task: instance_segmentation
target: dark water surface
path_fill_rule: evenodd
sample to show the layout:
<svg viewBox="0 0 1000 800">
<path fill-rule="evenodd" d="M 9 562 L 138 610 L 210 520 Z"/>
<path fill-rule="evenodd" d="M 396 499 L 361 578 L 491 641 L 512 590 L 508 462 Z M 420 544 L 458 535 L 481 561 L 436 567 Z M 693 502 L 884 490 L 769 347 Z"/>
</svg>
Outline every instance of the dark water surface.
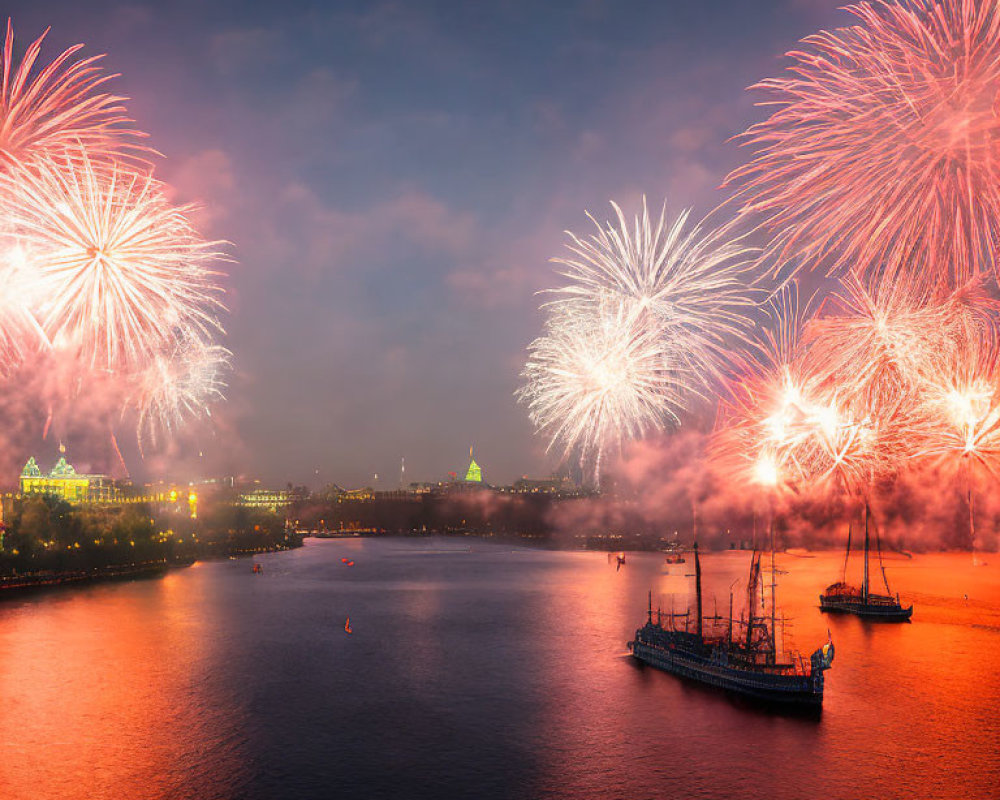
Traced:
<svg viewBox="0 0 1000 800">
<path fill-rule="evenodd" d="M 837 653 L 820 719 L 778 716 L 630 661 L 624 645 L 642 620 L 650 585 L 665 607 L 686 605 L 689 579 L 665 573 L 661 555 L 631 555 L 620 573 L 599 553 L 542 552 L 466 539 L 309 540 L 302 550 L 263 556 L 264 575 L 253 576 L 249 560 L 200 563 L 157 580 L 110 584 L 0 603 L 0 799 L 9 800 L 175 798 L 661 798 L 1000 798 L 1000 560 L 974 568 L 968 555 L 897 556 L 887 562 L 892 587 L 917 602 L 912 625 L 879 625 L 817 612 L 817 593 L 840 572 L 840 555 L 780 556 L 779 604 L 790 618 L 789 637 L 807 655 L 832 631 Z M 729 584 L 746 576 L 746 552 L 705 556 L 706 591 L 727 614 Z M 349 614 L 354 634 L 343 631 Z"/>
</svg>

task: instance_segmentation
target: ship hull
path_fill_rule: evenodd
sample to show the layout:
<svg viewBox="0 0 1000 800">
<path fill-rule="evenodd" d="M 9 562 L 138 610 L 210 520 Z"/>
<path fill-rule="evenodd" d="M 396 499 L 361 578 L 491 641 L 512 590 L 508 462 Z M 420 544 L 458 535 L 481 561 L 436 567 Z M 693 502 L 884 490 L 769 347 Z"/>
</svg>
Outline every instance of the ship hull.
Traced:
<svg viewBox="0 0 1000 800">
<path fill-rule="evenodd" d="M 839 598 L 820 594 L 820 611 L 828 613 L 849 613 L 866 619 L 893 622 L 905 622 L 910 620 L 913 609 L 912 605 L 904 608 L 897 604 L 889 605 L 875 605 L 865 603 L 859 599 L 847 598 Z"/>
<path fill-rule="evenodd" d="M 692 680 L 769 703 L 801 707 L 820 708 L 823 700 L 823 675 L 789 675 L 761 672 L 711 663 L 710 659 L 679 649 L 661 647 L 638 641 L 629 642 L 633 657 L 642 662 L 661 670 Z"/>
</svg>

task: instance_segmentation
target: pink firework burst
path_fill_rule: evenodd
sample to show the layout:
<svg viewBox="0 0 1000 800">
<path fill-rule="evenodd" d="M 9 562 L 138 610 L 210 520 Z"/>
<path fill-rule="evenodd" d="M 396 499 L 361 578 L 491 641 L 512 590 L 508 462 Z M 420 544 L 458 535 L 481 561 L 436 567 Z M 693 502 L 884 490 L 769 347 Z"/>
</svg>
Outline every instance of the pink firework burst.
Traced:
<svg viewBox="0 0 1000 800">
<path fill-rule="evenodd" d="M 966 338 L 934 361 L 922 395 L 924 411 L 929 416 L 920 454 L 956 472 L 967 471 L 970 481 L 978 471 L 994 478 L 1000 477 L 1000 348 L 995 336 L 979 336 Z"/>
<path fill-rule="evenodd" d="M 756 156 L 727 179 L 736 186 L 742 214 L 761 221 L 774 234 L 768 249 L 779 268 L 801 265 L 839 273 L 849 270 L 893 276 L 913 271 L 925 287 L 955 286 L 994 270 L 1000 232 L 1000 5 L 980 0 L 875 0 L 846 7 L 860 23 L 850 27 L 805 38 L 803 48 L 787 54 L 793 61 L 787 76 L 765 80 L 753 87 L 767 92 L 777 109 L 767 120 L 750 128 L 743 137 L 756 151 Z"/>
<path fill-rule="evenodd" d="M 32 76 L 47 30 L 27 48 L 20 62 L 14 67 L 13 26 L 8 18 L 3 54 L 2 85 L 0 89 L 0 149 L 6 157 L 18 160 L 69 146 L 82 146 L 93 156 L 119 158 L 130 153 L 137 155 L 150 150 L 134 141 L 147 135 L 134 129 L 122 103 L 126 98 L 103 92 L 104 83 L 117 76 L 104 73 L 99 63 L 103 54 L 74 61 L 74 57 L 84 45 L 78 44 L 66 50 Z"/>
<path fill-rule="evenodd" d="M 902 281 L 884 281 L 872 286 L 853 276 L 844 280 L 843 287 L 825 301 L 818 315 L 805 326 L 804 335 L 812 371 L 825 387 L 876 413 L 883 408 L 895 408 L 901 397 L 912 398 L 932 360 L 941 348 L 949 345 L 956 320 L 949 303 L 930 302 L 925 293 Z"/>
<path fill-rule="evenodd" d="M 177 335 L 207 339 L 220 330 L 221 289 L 212 266 L 220 260 L 219 243 L 205 241 L 189 223 L 187 207 L 175 207 L 166 200 L 157 181 L 119 166 L 93 162 L 83 151 L 75 151 L 62 156 L 36 159 L 30 167 L 19 165 L 0 175 L 0 192 L 9 198 L 5 214 L 14 236 L 37 272 L 43 290 L 35 315 L 54 348 L 80 359 L 81 366 L 127 373 L 140 370 Z"/>
<path fill-rule="evenodd" d="M 857 382 L 839 368 L 840 341 L 828 335 L 818 340 L 798 335 L 801 327 L 808 333 L 817 321 L 803 322 L 792 283 L 772 302 L 772 324 L 765 330 L 756 362 L 732 384 L 730 395 L 722 401 L 714 439 L 714 450 L 724 471 L 741 481 L 799 492 L 840 486 L 852 492 L 865 492 L 875 481 L 892 474 L 912 424 L 908 412 L 911 395 L 872 403 L 867 400 L 871 372 L 882 373 L 882 347 L 874 346 L 851 352 L 855 358 L 876 362 L 873 366 L 857 361 L 856 368 L 865 375 Z M 829 367 L 835 354 L 837 370 Z"/>
</svg>

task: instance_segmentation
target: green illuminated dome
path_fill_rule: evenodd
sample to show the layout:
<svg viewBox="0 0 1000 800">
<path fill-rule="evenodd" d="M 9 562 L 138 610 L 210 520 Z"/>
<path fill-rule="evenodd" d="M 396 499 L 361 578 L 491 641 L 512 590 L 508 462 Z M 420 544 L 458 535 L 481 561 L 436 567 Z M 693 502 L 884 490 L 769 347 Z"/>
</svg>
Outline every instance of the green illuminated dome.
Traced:
<svg viewBox="0 0 1000 800">
<path fill-rule="evenodd" d="M 476 482 L 481 483 L 483 480 L 481 468 L 474 459 L 472 459 L 469 466 L 465 477 L 465 481 L 470 482 Z"/>
</svg>

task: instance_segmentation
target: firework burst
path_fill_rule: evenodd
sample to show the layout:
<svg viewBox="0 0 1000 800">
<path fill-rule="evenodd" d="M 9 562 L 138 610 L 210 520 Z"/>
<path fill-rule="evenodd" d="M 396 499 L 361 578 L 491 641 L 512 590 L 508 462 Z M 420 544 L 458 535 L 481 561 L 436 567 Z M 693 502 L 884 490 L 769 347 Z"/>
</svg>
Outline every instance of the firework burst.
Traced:
<svg viewBox="0 0 1000 800">
<path fill-rule="evenodd" d="M 111 76 L 102 70 L 101 55 L 78 59 L 82 44 L 69 48 L 47 64 L 40 59 L 45 33 L 28 46 L 19 62 L 15 59 L 12 23 L 8 19 L 0 87 L 0 251 L 0 376 L 23 385 L 49 410 L 43 437 L 67 408 L 86 395 L 91 418 L 107 424 L 129 411 L 134 412 L 140 444 L 174 430 L 186 419 L 207 414 L 207 404 L 221 397 L 231 354 L 212 340 L 221 332 L 222 290 L 215 264 L 225 259 L 218 243 L 205 241 L 189 223 L 190 206 L 175 207 L 166 198 L 163 185 L 151 177 L 145 157 L 154 153 L 126 115 L 122 98 L 105 91 Z"/>
<path fill-rule="evenodd" d="M 140 449 L 147 441 L 155 446 L 163 435 L 173 432 L 187 420 L 210 416 L 209 405 L 224 398 L 225 377 L 231 366 L 231 353 L 223 347 L 196 340 L 185 339 L 178 342 L 169 350 L 156 356 L 148 367 L 135 377 L 135 392 L 125 405 L 134 408 L 137 417 L 136 434 Z"/>
<path fill-rule="evenodd" d="M 995 339 L 990 337 L 973 337 L 965 340 L 933 362 L 934 369 L 928 373 L 923 392 L 924 409 L 929 419 L 920 454 L 959 472 L 965 470 L 969 480 L 973 480 L 977 471 L 1000 479 L 1000 353 Z"/>
<path fill-rule="evenodd" d="M 743 339 L 750 325 L 747 274 L 758 253 L 735 239 L 728 239 L 725 232 L 706 232 L 702 225 L 688 226 L 689 211 L 682 212 L 673 223 L 667 223 L 665 203 L 657 222 L 651 220 L 644 197 L 641 212 L 630 225 L 618 204 L 611 203 L 618 224 L 601 224 L 588 214 L 598 232 L 584 239 L 568 231 L 570 256 L 553 259 L 568 284 L 550 292 L 556 296 L 555 304 L 589 305 L 599 310 L 610 305 L 637 319 L 642 324 L 658 332 L 672 358 L 694 374 L 718 378 L 733 339 Z"/>
<path fill-rule="evenodd" d="M 743 215 L 754 215 L 775 233 L 768 249 L 780 267 L 791 263 L 825 267 L 831 272 L 881 273 L 890 277 L 909 272 L 934 291 L 942 284 L 958 285 L 997 268 L 994 258 L 1000 236 L 1000 5 L 978 0 L 898 0 L 875 0 L 846 7 L 861 24 L 806 38 L 803 49 L 787 54 L 793 61 L 789 76 L 766 80 L 754 87 L 768 93 L 779 110 L 745 133 L 745 140 L 757 150 L 754 159 L 731 174 Z"/>
<path fill-rule="evenodd" d="M 85 153 L 78 151 L 65 156 L 37 159 L 31 168 L 16 167 L 0 176 L 0 190 L 10 197 L 6 215 L 17 239 L 37 273 L 44 290 L 38 312 L 39 323 L 55 349 L 67 351 L 91 368 L 128 372 L 140 369 L 178 335 L 202 339 L 220 330 L 221 290 L 211 266 L 220 258 L 219 243 L 205 241 L 195 232 L 187 217 L 188 207 L 176 208 L 166 200 L 158 183 L 150 177 L 92 161 Z"/>
<path fill-rule="evenodd" d="M 682 365 L 672 364 L 659 336 L 620 307 L 601 313 L 585 304 L 562 304 L 551 312 L 544 334 L 529 346 L 529 358 L 522 375 L 526 382 L 517 394 L 526 405 L 536 429 L 550 437 L 549 449 L 560 448 L 565 459 L 575 452 L 583 464 L 592 461 L 594 478 L 599 480 L 601 456 L 629 441 L 678 421 L 682 392 L 688 388 Z"/>
<path fill-rule="evenodd" d="M 846 386 L 831 385 L 817 369 L 800 331 L 814 324 L 799 307 L 796 285 L 790 284 L 771 301 L 771 324 L 764 329 L 754 362 L 735 383 L 721 405 L 712 447 L 722 469 L 741 482 L 800 492 L 826 486 L 859 491 L 890 469 L 895 431 L 862 405 L 850 402 Z"/>
<path fill-rule="evenodd" d="M 804 399 L 812 391 L 800 368 L 800 331 L 805 315 L 799 304 L 798 286 L 790 282 L 771 299 L 765 310 L 769 319 L 758 331 L 743 369 L 728 386 L 728 391 L 720 403 L 711 452 L 722 471 L 730 474 L 741 483 L 752 483 L 772 488 L 793 485 L 806 476 L 797 457 L 797 447 L 808 430 L 802 428 Z"/>
<path fill-rule="evenodd" d="M 594 461 L 594 475 L 599 480 L 601 455 L 649 432 L 680 424 L 680 414 L 723 373 L 723 363 L 734 340 L 745 336 L 751 302 L 743 279 L 756 254 L 720 233 L 707 233 L 698 225 L 687 231 L 687 211 L 668 226 L 665 205 L 657 222 L 651 220 L 644 198 L 642 211 L 630 225 L 620 208 L 612 202 L 618 225 L 596 223 L 597 233 L 583 239 L 569 232 L 571 257 L 557 258 L 565 284 L 548 292 L 556 298 L 543 306 L 549 315 L 544 335 L 530 346 L 524 387 L 518 392 L 538 430 L 550 435 L 549 449 L 560 448 L 565 458 L 575 451 L 582 462 Z"/>
<path fill-rule="evenodd" d="M 120 158 L 130 153 L 152 152 L 136 143 L 144 134 L 130 127 L 132 121 L 121 104 L 126 98 L 103 92 L 104 83 L 117 76 L 103 73 L 99 63 L 103 56 L 99 55 L 79 60 L 73 58 L 84 45 L 70 47 L 32 77 L 47 30 L 29 46 L 20 62 L 14 67 L 13 26 L 8 18 L 3 54 L 2 86 L 0 90 L 0 150 L 9 159 L 22 160 L 72 146 L 82 146 L 94 157 Z"/>
<path fill-rule="evenodd" d="M 857 277 L 849 276 L 843 282 L 842 287 L 824 302 L 819 313 L 804 329 L 804 344 L 808 349 L 811 373 L 817 375 L 823 386 L 851 399 L 854 404 L 871 411 L 881 418 L 881 409 L 895 406 L 900 398 L 913 396 L 932 360 L 942 347 L 950 346 L 955 320 L 950 304 L 931 302 L 923 292 L 902 281 L 886 281 L 870 286 Z"/>
</svg>

